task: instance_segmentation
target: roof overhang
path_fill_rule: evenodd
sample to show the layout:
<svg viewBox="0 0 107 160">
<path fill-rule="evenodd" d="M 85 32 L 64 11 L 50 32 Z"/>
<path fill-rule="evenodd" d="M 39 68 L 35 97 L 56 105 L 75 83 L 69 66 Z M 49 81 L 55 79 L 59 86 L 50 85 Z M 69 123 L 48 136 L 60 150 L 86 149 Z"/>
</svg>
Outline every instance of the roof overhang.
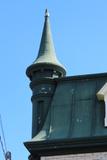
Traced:
<svg viewBox="0 0 107 160">
<path fill-rule="evenodd" d="M 25 142 L 24 144 L 28 150 L 31 154 L 31 155 L 36 156 L 49 156 L 60 155 L 71 154 L 86 153 L 99 152 L 103 152 L 107 151 L 107 136 L 103 136 L 101 137 L 92 137 L 80 138 L 70 139 L 64 140 L 66 139 L 58 140 L 47 141 L 35 142 Z"/>
<path fill-rule="evenodd" d="M 28 67 L 26 71 L 26 75 L 29 77 L 31 77 L 33 72 L 38 71 L 36 70 L 48 69 L 52 69 L 61 73 L 63 77 L 64 76 L 66 75 L 66 71 L 63 67 L 50 63 L 36 63 L 38 64 L 33 64 Z"/>
</svg>

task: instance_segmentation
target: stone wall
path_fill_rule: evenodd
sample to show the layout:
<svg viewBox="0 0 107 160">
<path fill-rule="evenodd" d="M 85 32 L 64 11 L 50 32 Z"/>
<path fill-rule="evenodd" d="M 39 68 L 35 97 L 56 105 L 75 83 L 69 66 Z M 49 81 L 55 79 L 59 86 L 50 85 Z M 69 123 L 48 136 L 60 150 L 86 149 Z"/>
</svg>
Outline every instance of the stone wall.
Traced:
<svg viewBox="0 0 107 160">
<path fill-rule="evenodd" d="M 58 156 L 46 157 L 42 157 L 41 160 L 107 160 L 107 152 L 103 152 L 99 153 L 92 153 L 82 154 L 70 155 Z"/>
</svg>

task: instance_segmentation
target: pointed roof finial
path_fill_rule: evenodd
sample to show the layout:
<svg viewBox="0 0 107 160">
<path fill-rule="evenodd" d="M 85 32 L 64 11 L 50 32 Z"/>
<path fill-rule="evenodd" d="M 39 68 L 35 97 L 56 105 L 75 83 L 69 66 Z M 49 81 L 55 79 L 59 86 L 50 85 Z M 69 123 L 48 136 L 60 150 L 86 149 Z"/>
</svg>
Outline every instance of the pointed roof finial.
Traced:
<svg viewBox="0 0 107 160">
<path fill-rule="evenodd" d="M 45 17 L 49 17 L 49 13 L 47 9 L 45 11 Z"/>
</svg>

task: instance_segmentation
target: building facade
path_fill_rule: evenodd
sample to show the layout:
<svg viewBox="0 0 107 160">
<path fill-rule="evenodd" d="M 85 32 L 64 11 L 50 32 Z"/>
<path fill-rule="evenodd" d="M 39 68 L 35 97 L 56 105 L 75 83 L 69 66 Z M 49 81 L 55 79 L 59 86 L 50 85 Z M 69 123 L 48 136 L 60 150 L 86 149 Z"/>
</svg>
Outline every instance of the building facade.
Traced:
<svg viewBox="0 0 107 160">
<path fill-rule="evenodd" d="M 46 160 L 55 159 L 62 160 L 81 160 L 79 159 L 88 160 L 103 160 L 107 159 L 107 152 L 106 154 L 107 146 L 107 128 L 106 109 L 107 95 L 106 97 L 107 89 L 107 73 L 94 74 L 77 76 L 66 76 L 66 69 L 57 59 L 52 38 L 49 19 L 49 14 L 47 10 L 45 12 L 45 19 L 43 31 L 39 50 L 38 55 L 35 61 L 27 68 L 26 73 L 30 80 L 30 87 L 32 91 L 32 121 L 32 137 L 31 141 L 25 142 L 25 147 L 29 150 L 30 154 L 29 160 L 40 160 L 38 159 Z"/>
<path fill-rule="evenodd" d="M 107 160 L 107 152 L 102 152 L 104 153 L 93 153 L 79 154 L 73 155 L 75 154 L 70 155 L 56 156 L 46 157 L 42 157 L 41 160 Z"/>
</svg>

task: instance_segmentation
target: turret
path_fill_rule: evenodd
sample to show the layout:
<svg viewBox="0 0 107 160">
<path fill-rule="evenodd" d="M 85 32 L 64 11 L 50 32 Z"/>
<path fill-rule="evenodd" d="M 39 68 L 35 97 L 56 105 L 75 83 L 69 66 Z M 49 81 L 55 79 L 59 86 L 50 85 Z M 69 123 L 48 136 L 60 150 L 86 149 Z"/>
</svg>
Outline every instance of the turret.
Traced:
<svg viewBox="0 0 107 160">
<path fill-rule="evenodd" d="M 47 10 L 45 12 L 45 19 L 43 31 L 39 50 L 38 55 L 35 61 L 27 68 L 26 73 L 28 77 L 29 77 L 31 81 L 30 86 L 32 90 L 33 94 L 31 99 L 32 99 L 33 110 L 32 115 L 33 113 L 32 124 L 32 137 L 34 137 L 40 130 L 43 126 L 46 116 L 48 112 L 49 106 L 50 108 L 52 98 L 55 90 L 55 83 L 54 78 L 57 78 L 62 77 L 66 75 L 66 71 L 64 67 L 58 60 L 56 56 L 55 50 L 51 33 L 49 18 L 49 14 Z"/>
</svg>

